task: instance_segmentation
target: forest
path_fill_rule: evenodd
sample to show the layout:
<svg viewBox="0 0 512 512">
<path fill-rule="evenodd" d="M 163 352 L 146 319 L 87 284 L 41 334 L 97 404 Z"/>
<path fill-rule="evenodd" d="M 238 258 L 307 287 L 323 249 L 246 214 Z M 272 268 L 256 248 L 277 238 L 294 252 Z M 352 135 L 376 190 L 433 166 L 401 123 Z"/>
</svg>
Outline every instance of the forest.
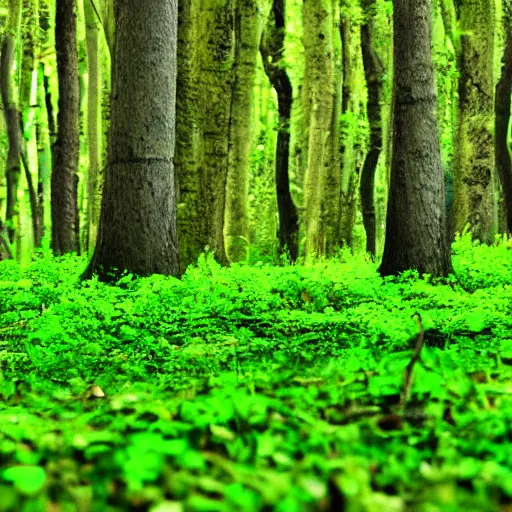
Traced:
<svg viewBox="0 0 512 512">
<path fill-rule="evenodd" d="M 512 0 L 0 0 L 0 355 L 0 512 L 512 512 Z"/>
</svg>

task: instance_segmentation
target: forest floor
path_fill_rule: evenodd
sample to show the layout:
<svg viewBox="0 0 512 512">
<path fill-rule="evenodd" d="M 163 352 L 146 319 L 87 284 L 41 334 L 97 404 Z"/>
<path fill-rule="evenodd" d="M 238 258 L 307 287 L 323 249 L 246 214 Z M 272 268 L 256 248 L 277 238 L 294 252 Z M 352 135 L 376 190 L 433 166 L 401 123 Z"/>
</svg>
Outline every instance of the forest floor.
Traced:
<svg viewBox="0 0 512 512">
<path fill-rule="evenodd" d="M 42 259 L 23 269 L 13 262 L 0 263 L 0 512 L 93 512 L 124 511 L 178 512 L 324 511 L 377 512 L 512 511 L 512 251 L 505 241 L 493 247 L 478 246 L 465 236 L 453 245 L 455 277 L 449 284 L 436 284 L 411 272 L 398 278 L 381 279 L 372 263 L 342 253 L 338 258 L 307 267 L 236 266 L 226 269 L 204 258 L 180 280 L 158 276 L 134 280 L 128 276 L 113 287 L 94 281 L 80 283 L 78 278 L 85 262 L 78 258 Z M 421 313 L 426 343 L 414 368 L 414 378 L 407 406 L 398 407 L 404 372 L 417 342 L 418 324 L 413 313 Z"/>
</svg>

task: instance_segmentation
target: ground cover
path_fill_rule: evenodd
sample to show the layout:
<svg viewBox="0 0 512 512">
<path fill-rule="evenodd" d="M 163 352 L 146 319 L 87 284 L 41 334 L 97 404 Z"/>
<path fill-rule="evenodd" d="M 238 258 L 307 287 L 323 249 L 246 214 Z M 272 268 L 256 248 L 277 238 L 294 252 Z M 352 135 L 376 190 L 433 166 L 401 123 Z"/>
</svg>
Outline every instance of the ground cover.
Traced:
<svg viewBox="0 0 512 512">
<path fill-rule="evenodd" d="M 13 262 L 0 263 L 0 511 L 140 511 L 163 512 L 208 511 L 459 511 L 512 511 L 512 252 L 504 241 L 493 247 L 481 247 L 465 236 L 453 245 L 455 277 L 442 284 L 409 273 L 398 278 L 379 278 L 374 264 L 341 252 L 339 257 L 310 267 L 251 265 L 222 269 L 210 258 L 204 258 L 180 280 L 156 276 L 145 279 L 124 278 L 115 286 L 78 280 L 85 261 L 72 257 L 40 260 L 23 269 Z M 418 341 L 419 325 L 415 312 L 421 315 L 425 343 L 417 360 L 408 402 L 399 407 L 405 371 Z"/>
</svg>

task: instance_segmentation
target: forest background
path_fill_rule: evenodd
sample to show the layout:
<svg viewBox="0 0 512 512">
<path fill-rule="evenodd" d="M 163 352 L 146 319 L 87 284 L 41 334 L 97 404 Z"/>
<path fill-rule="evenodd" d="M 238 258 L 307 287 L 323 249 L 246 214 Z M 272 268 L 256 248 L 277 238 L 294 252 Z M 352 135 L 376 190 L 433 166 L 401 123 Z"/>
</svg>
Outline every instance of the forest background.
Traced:
<svg viewBox="0 0 512 512">
<path fill-rule="evenodd" d="M 6 168 L 0 186 L 0 512 L 121 511 L 181 512 L 322 511 L 506 511 L 512 508 L 512 294 L 510 120 L 512 77 L 511 0 L 288 0 L 104 0 L 11 0 L 0 3 L 1 32 L 0 85 L 4 122 L 0 130 L 0 156 Z"/>
<path fill-rule="evenodd" d="M 219 262 L 276 262 L 285 250 L 293 262 L 299 257 L 333 255 L 343 244 L 379 259 L 383 251 L 392 158 L 391 114 L 393 73 L 392 1 L 330 2 L 273 2 L 220 3 L 180 2 L 177 33 L 176 91 L 175 210 L 181 274 L 204 251 L 213 251 Z M 4 43 L 2 85 L 5 120 L 0 152 L 7 169 L 0 188 L 0 206 L 4 212 L 1 256 L 28 262 L 36 248 L 49 245 L 57 255 L 74 251 L 92 255 L 98 230 L 104 169 L 108 166 L 107 137 L 110 120 L 111 55 L 114 43 L 114 10 L 109 1 L 72 3 L 35 2 L 12 1 L 3 7 Z M 477 239 L 492 244 L 497 234 L 508 232 L 512 176 L 509 151 L 510 87 L 510 4 L 496 0 L 474 4 L 444 0 L 431 4 L 431 30 L 437 101 L 436 107 L 444 184 L 448 240 L 467 226 Z M 132 222 L 116 234 L 118 246 L 153 245 Z M 411 200 L 408 213 L 400 206 L 387 220 L 397 227 L 411 214 L 420 226 L 421 208 Z M 144 206 L 152 199 L 124 196 L 124 202 L 135 200 L 145 224 L 162 223 Z M 412 246 L 427 238 L 425 225 L 407 235 Z M 151 85 L 151 70 L 139 79 L 139 88 Z M 426 186 L 409 171 L 410 181 Z M 416 262 L 401 269 L 422 267 Z"/>
</svg>

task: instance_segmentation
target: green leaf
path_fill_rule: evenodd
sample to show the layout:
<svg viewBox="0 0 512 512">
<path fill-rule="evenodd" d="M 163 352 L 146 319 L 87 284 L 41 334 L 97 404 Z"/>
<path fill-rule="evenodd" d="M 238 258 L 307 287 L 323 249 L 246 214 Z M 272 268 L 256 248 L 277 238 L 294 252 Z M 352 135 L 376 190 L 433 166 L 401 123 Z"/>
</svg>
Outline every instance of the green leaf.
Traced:
<svg viewBox="0 0 512 512">
<path fill-rule="evenodd" d="M 466 320 L 468 328 L 473 332 L 479 332 L 483 330 L 487 325 L 487 321 L 486 317 L 480 310 L 475 310 L 466 316 Z"/>
<path fill-rule="evenodd" d="M 5 469 L 2 474 L 4 480 L 12 482 L 17 490 L 22 494 L 31 495 L 36 494 L 41 491 L 45 484 L 46 480 L 46 474 L 44 469 L 38 466 L 16 466 Z"/>
</svg>

